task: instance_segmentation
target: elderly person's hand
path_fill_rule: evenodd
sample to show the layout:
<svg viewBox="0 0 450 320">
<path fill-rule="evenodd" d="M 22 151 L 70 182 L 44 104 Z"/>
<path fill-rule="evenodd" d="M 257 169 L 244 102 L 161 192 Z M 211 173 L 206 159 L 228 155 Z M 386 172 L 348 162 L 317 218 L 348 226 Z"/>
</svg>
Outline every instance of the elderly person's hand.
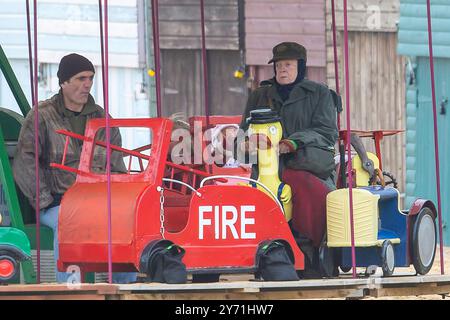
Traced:
<svg viewBox="0 0 450 320">
<path fill-rule="evenodd" d="M 288 139 L 284 139 L 279 142 L 279 153 L 281 154 L 285 154 L 295 152 L 297 148 L 297 143 L 293 140 Z"/>
</svg>

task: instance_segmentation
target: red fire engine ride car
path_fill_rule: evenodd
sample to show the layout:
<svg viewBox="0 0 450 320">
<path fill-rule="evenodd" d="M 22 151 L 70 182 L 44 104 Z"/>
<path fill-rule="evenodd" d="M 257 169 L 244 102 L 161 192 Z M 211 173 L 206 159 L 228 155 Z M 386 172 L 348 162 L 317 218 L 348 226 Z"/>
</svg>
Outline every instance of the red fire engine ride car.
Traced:
<svg viewBox="0 0 450 320">
<path fill-rule="evenodd" d="M 258 266 L 257 250 L 268 241 L 277 241 L 283 244 L 296 270 L 304 269 L 304 258 L 293 237 L 283 212 L 283 207 L 276 197 L 270 196 L 270 191 L 264 192 L 257 188 L 248 187 L 249 178 L 242 177 L 243 183 L 232 185 L 214 183 L 218 180 L 208 172 L 191 167 L 175 164 L 167 160 L 173 122 L 165 118 L 109 120 L 111 128 L 139 128 L 151 131 L 151 144 L 132 150 L 113 145 L 110 150 L 122 153 L 125 159 L 129 157 L 127 173 L 111 173 L 112 260 L 113 271 L 136 271 L 149 274 L 148 251 L 158 241 L 165 239 L 185 249 L 184 263 L 188 272 L 195 274 L 217 274 L 240 272 L 258 272 Z M 107 176 L 105 172 L 96 172 L 90 165 L 96 150 L 102 149 L 105 156 L 106 143 L 97 138 L 99 131 L 105 130 L 105 119 L 95 119 L 88 122 L 84 137 L 67 131 L 58 131 L 68 139 L 74 138 L 84 141 L 79 168 L 67 167 L 63 162 L 51 166 L 77 173 L 76 183 L 63 196 L 59 220 L 59 253 L 58 270 L 63 271 L 72 265 L 78 265 L 83 272 L 104 272 L 108 270 Z M 134 161 L 138 163 L 137 169 L 130 164 Z"/>
</svg>

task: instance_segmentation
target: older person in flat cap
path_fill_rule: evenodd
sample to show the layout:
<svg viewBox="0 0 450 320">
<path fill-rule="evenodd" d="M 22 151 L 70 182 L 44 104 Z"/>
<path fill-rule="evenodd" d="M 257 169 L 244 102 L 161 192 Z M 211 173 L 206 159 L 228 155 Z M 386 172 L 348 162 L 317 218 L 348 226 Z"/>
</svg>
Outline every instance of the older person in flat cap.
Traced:
<svg viewBox="0 0 450 320">
<path fill-rule="evenodd" d="M 95 69 L 92 63 L 86 58 L 78 54 L 73 53 L 63 57 L 60 62 L 57 74 L 59 81 L 60 89 L 58 93 L 49 99 L 39 102 L 39 141 L 38 156 L 40 165 L 39 170 L 40 175 L 39 179 L 40 191 L 36 196 L 35 165 L 35 133 L 34 122 L 36 106 L 29 112 L 22 126 L 13 165 L 13 170 L 15 181 L 32 206 L 36 206 L 36 197 L 39 196 L 41 223 L 51 228 L 54 234 L 54 243 L 55 263 L 58 258 L 58 218 L 60 203 L 65 192 L 75 181 L 77 174 L 49 167 L 51 163 L 61 163 L 66 140 L 54 131 L 62 129 L 83 135 L 87 120 L 94 118 L 105 118 L 104 109 L 95 104 L 94 98 L 90 94 L 95 73 Z M 73 140 L 68 146 L 65 163 L 66 165 L 77 169 L 82 147 L 82 142 Z M 106 166 L 106 151 L 102 148 L 97 148 L 92 161 L 92 171 L 104 171 Z M 121 155 L 116 152 L 111 156 L 112 172 L 127 172 Z M 118 129 L 111 129 L 111 143 L 121 146 L 121 137 Z M 57 272 L 57 282 L 66 282 L 68 274 L 61 272 Z M 104 130 L 101 135 L 99 139 L 104 139 Z"/>
<path fill-rule="evenodd" d="M 246 131 L 249 125 L 246 121 L 252 110 L 265 108 L 269 108 L 277 112 L 283 128 L 283 138 L 280 142 L 279 148 L 280 158 L 280 169 L 282 181 L 290 185 L 293 192 L 293 217 L 289 223 L 306 257 L 305 262 L 307 268 L 318 270 L 318 249 L 325 233 L 326 212 L 325 207 L 327 193 L 334 188 L 334 147 L 338 137 L 337 124 L 337 111 L 332 94 L 326 85 L 321 84 L 305 79 L 306 72 L 307 52 L 303 46 L 294 42 L 283 42 L 273 47 L 273 58 L 268 62 L 273 64 L 275 76 L 271 79 L 263 81 L 257 89 L 250 94 L 240 128 Z M 257 167 L 253 166 L 253 178 L 258 178 Z M 248 151 L 249 147 L 248 143 L 240 147 Z"/>
</svg>

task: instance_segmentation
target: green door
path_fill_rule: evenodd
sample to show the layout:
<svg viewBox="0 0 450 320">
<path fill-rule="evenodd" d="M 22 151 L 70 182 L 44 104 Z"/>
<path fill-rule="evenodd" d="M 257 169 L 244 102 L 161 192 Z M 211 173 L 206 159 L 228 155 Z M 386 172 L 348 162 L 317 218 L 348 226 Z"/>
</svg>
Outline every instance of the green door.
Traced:
<svg viewBox="0 0 450 320">
<path fill-rule="evenodd" d="M 422 57 L 418 59 L 417 70 L 418 103 L 417 109 L 416 128 L 416 178 L 415 193 L 416 197 L 432 199 L 437 208 L 437 194 L 436 185 L 433 116 L 429 58 Z M 444 244 L 450 244 L 450 234 L 448 224 L 450 221 L 450 203 L 449 199 L 450 185 L 450 167 L 449 163 L 450 151 L 450 106 L 448 102 L 450 95 L 450 59 L 441 59 L 434 59 L 435 65 L 435 75 L 438 125 L 439 145 L 440 171 Z"/>
</svg>

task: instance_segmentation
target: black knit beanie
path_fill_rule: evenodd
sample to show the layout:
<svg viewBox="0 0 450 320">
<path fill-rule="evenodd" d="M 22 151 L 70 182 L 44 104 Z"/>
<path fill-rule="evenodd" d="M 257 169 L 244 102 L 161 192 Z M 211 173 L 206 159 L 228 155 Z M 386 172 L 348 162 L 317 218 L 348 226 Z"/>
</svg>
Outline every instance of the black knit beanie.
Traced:
<svg viewBox="0 0 450 320">
<path fill-rule="evenodd" d="M 59 84 L 61 84 L 68 80 L 75 75 L 81 72 L 86 71 L 91 71 L 95 73 L 95 69 L 92 63 L 86 58 L 78 54 L 73 53 L 63 57 L 60 62 L 59 67 L 57 74 L 59 80 Z"/>
</svg>

